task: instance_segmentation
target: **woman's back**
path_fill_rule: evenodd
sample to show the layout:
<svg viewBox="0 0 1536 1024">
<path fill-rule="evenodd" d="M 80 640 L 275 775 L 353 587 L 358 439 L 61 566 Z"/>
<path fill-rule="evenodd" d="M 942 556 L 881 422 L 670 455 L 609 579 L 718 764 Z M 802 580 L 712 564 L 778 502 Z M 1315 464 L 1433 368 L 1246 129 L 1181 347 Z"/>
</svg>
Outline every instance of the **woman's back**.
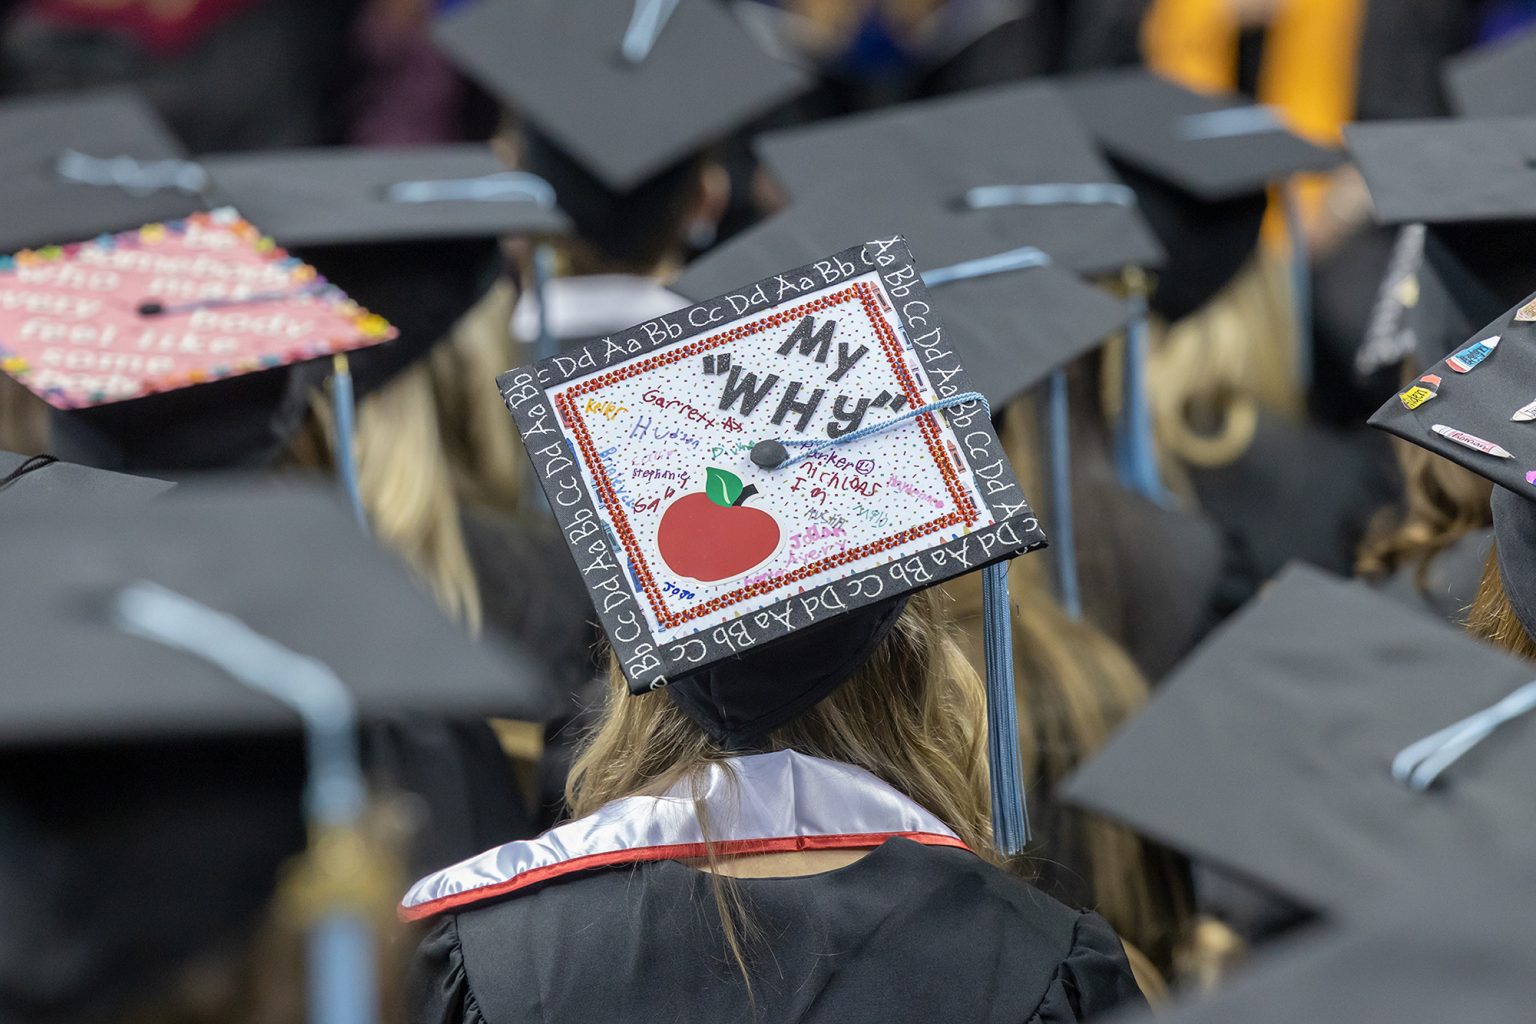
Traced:
<svg viewBox="0 0 1536 1024">
<path fill-rule="evenodd" d="M 744 945 L 757 1020 L 779 1022 L 1074 1021 L 1140 997 L 1118 939 L 1096 915 L 1072 911 L 967 851 L 892 838 L 850 866 L 819 874 L 732 880 L 745 908 Z M 419 1022 L 622 1021 L 744 1021 L 754 1018 L 742 977 L 728 951 L 710 875 L 675 861 L 665 860 L 581 873 L 521 893 L 507 901 L 477 905 L 440 919 L 422 949 L 412 1019 Z"/>
</svg>

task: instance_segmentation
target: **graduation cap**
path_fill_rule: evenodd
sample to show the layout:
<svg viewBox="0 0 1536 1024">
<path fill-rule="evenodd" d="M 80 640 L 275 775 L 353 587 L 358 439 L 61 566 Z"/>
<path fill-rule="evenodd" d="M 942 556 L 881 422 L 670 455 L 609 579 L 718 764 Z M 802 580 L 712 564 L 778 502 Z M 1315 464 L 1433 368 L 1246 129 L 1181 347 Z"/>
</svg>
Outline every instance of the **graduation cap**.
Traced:
<svg viewBox="0 0 1536 1024">
<path fill-rule="evenodd" d="M 1273 111 L 1234 97 L 1200 94 L 1150 72 L 1134 69 L 1083 74 L 1061 79 L 1060 84 L 1077 116 L 1107 153 L 1116 172 L 1136 193 L 1140 209 L 1168 254 L 1152 304 L 1169 319 L 1178 319 L 1199 308 L 1222 288 L 1243 264 L 1257 240 L 1269 186 L 1295 173 L 1331 169 L 1342 160 L 1338 153 L 1315 145 L 1290 132 Z"/>
<path fill-rule="evenodd" d="M 1425 788 L 1417 787 L 1413 770 L 1427 762 L 1412 758 L 1403 772 L 1400 754 L 1483 711 L 1532 680 L 1532 667 L 1367 587 L 1296 564 L 1218 630 L 1162 684 L 1146 709 L 1066 782 L 1065 800 L 1123 822 L 1161 842 L 1230 870 L 1327 916 L 1353 917 L 1391 893 L 1419 891 L 1499 863 L 1524 863 L 1536 851 L 1536 826 L 1524 812 L 1536 755 L 1536 719 L 1511 720 Z"/>
<path fill-rule="evenodd" d="M 0 683 L 0 810 L 9 840 L 0 857 L 0 894 L 11 928 L 36 927 L 28 947 L 0 942 L 0 1009 L 35 1019 L 80 1019 L 82 1005 L 119 1003 L 247 928 L 271 895 L 278 865 L 304 847 L 300 824 L 309 817 L 312 839 L 364 857 L 359 869 L 376 868 L 356 831 L 365 788 L 356 759 L 358 721 L 398 715 L 508 714 L 535 721 L 548 716 L 555 699 L 535 663 L 510 649 L 471 640 L 440 613 L 400 562 L 361 534 L 336 496 L 308 486 L 186 486 L 138 511 L 92 501 L 5 513 L 0 578 L 29 582 L 0 592 L 0 639 L 8 663 Z M 371 999 L 367 952 L 338 971 L 335 954 L 350 955 L 370 925 L 356 919 L 337 929 L 311 964 L 356 999 Z M 325 926 L 366 911 L 358 904 L 338 911 L 332 891 L 312 891 L 306 907 Z M 99 862 L 103 847 L 115 851 L 110 866 Z"/>
<path fill-rule="evenodd" d="M 201 158 L 213 196 L 234 206 L 286 248 L 329 246 L 564 233 L 570 227 L 547 182 L 507 167 L 487 145 L 467 143 L 391 149 L 333 147 L 220 155 Z"/>
<path fill-rule="evenodd" d="M 1497 118 L 1470 120 L 1432 119 L 1351 125 L 1346 128 L 1346 143 L 1370 191 L 1377 221 L 1384 224 L 1427 224 L 1426 259 L 1434 265 L 1453 295 L 1474 323 L 1489 320 L 1525 293 L 1536 279 L 1536 249 L 1529 242 L 1529 226 L 1536 217 L 1536 204 L 1530 189 L 1536 152 L 1536 119 Z"/>
<path fill-rule="evenodd" d="M 10 512 L 22 507 L 43 509 L 64 508 L 87 502 L 102 507 L 132 507 L 152 500 L 171 490 L 175 485 L 170 482 L 104 471 L 61 461 L 50 455 L 25 455 L 0 450 L 0 507 Z"/>
<path fill-rule="evenodd" d="M 32 582 L 4 591 L 7 670 L 0 691 L 0 745 L 289 732 L 297 720 L 280 702 L 233 683 L 217 665 L 122 632 L 111 611 L 115 594 L 143 580 L 240 620 L 261 635 L 323 663 L 341 679 L 364 713 L 494 713 L 538 721 L 549 712 L 548 694 L 530 660 L 492 645 L 472 642 L 438 611 L 400 563 L 359 531 L 335 495 L 310 485 L 184 486 L 139 510 L 91 501 L 6 512 L 6 537 L 0 541 L 0 577 Z"/>
<path fill-rule="evenodd" d="M 1425 374 L 1384 403 L 1369 422 L 1495 483 L 1492 501 L 1495 541 L 1504 588 L 1527 632 L 1536 634 L 1536 473 L 1536 293 L 1465 340 L 1446 357 L 1428 366 Z"/>
<path fill-rule="evenodd" d="M 679 705 L 725 746 L 747 746 L 833 691 L 868 657 L 894 622 L 904 595 L 985 566 L 990 608 L 1006 609 L 1006 559 L 1042 543 L 1036 520 L 1002 454 L 986 408 L 954 348 L 945 343 L 938 311 L 901 237 L 893 236 L 842 250 L 497 378 L 632 693 L 666 686 Z M 999 845 L 1010 853 L 1023 845 L 1015 726 L 992 730 Z M 1003 669 L 987 674 L 995 715 L 1013 706 L 1012 684 Z M 988 636 L 989 645 L 1008 643 L 1005 610 Z M 798 653 L 786 661 L 773 645 Z"/>
<path fill-rule="evenodd" d="M 9 99 L 0 104 L 0 136 L 6 140 L 0 159 L 4 183 L 0 188 L 0 200 L 6 212 L 0 224 L 0 254 L 132 228 L 145 223 L 179 218 L 206 207 L 199 191 L 205 179 L 168 128 L 140 96 L 124 88 L 62 96 Z"/>
<path fill-rule="evenodd" d="M 1442 79 L 1452 110 L 1460 116 L 1477 118 L 1500 117 L 1528 117 L 1536 104 L 1536 77 L 1530 73 L 1531 61 L 1536 58 L 1536 30 L 1527 29 L 1496 41 L 1469 49 L 1446 60 L 1442 66 Z"/>
<path fill-rule="evenodd" d="M 1032 247 L 1015 248 L 1001 230 L 992 235 L 967 222 L 962 211 L 875 204 L 858 189 L 840 191 L 821 189 L 804 197 L 775 218 L 731 240 L 688 267 L 673 289 L 695 300 L 730 287 L 728 281 L 749 280 L 794 261 L 812 258 L 851 237 L 873 237 L 897 218 L 907 227 L 906 236 L 930 264 L 924 274 L 937 312 L 944 316 L 944 344 L 952 344 L 981 391 L 997 409 L 1048 381 L 1049 454 L 1053 476 L 1050 520 L 1054 533 L 1056 570 L 1065 608 L 1078 612 L 1075 553 L 1071 533 L 1070 441 L 1067 422 L 1065 366 L 1098 348 L 1107 336 L 1124 325 L 1132 312 L 1126 305 L 1055 264 L 1048 255 Z"/>
<path fill-rule="evenodd" d="M 976 265 L 976 261 L 999 256 L 995 271 L 970 277 L 945 273 L 946 281 L 929 285 L 937 307 L 944 317 L 946 342 L 954 344 L 979 389 L 996 408 L 1032 390 L 1054 370 L 1097 348 L 1108 335 L 1126 324 L 1126 305 L 1086 282 L 1038 250 L 1032 254 L 1002 232 L 978 231 L 965 224 L 963 213 L 874 204 L 860 189 L 822 189 L 809 193 L 780 214 L 726 242 L 688 266 L 671 288 L 688 299 L 701 300 L 731 288 L 733 283 L 760 278 L 777 268 L 809 260 L 853 238 L 875 237 L 894 223 L 901 223 L 913 250 L 921 254 L 930 271 Z"/>
<path fill-rule="evenodd" d="M 150 469 L 225 465 L 254 450 L 264 455 L 299 423 L 308 388 L 295 388 L 282 367 L 312 366 L 318 358 L 378 344 L 397 335 L 388 322 L 358 305 L 309 265 L 286 253 L 233 211 L 226 209 L 85 241 L 0 257 L 0 368 L 68 416 L 55 416 L 55 439 L 62 454 L 101 468 Z"/>
<path fill-rule="evenodd" d="M 1411 359 L 1415 366 L 1430 366 L 1457 341 L 1468 336 L 1474 327 L 1446 283 L 1438 267 L 1427 259 L 1427 230 L 1423 224 L 1409 224 L 1398 230 L 1386 274 L 1377 293 L 1364 342 L 1355 354 L 1355 372 L 1363 378 Z"/>
<path fill-rule="evenodd" d="M 437 19 L 432 36 L 453 63 L 508 106 L 522 113 L 545 137 L 614 193 L 625 193 L 714 143 L 730 132 L 811 87 L 810 76 L 765 54 L 725 7 L 707 0 L 599 0 L 577 4 L 553 0 L 478 0 Z M 554 182 L 565 201 L 564 182 Z"/>
<path fill-rule="evenodd" d="M 764 134 L 754 142 L 763 160 L 797 203 L 815 201 L 830 181 L 856 183 L 865 203 L 895 209 L 929 206 L 954 212 L 948 231 L 959 237 L 971 226 L 978 237 L 992 235 L 1046 251 L 1057 265 L 1089 275 L 1117 273 L 1123 266 L 1161 264 L 1164 252 L 1136 210 L 1135 199 L 1104 161 L 1059 89 L 1048 83 L 1024 83 L 964 93 Z"/>
<path fill-rule="evenodd" d="M 1155 1017 L 1141 1013 L 1123 1020 L 1175 1024 L 1222 1024 L 1238 1020 L 1253 1024 L 1288 1024 L 1300 1020 L 1325 1024 L 1434 1024 L 1447 1020 L 1514 1021 L 1525 1019 L 1536 1000 L 1536 976 L 1531 955 L 1536 946 L 1536 922 L 1528 911 L 1534 894 L 1526 874 L 1502 870 L 1487 874 L 1465 870 L 1401 890 L 1350 927 L 1303 935 L 1263 952 L 1218 990 L 1180 1006 L 1161 1006 Z"/>
</svg>

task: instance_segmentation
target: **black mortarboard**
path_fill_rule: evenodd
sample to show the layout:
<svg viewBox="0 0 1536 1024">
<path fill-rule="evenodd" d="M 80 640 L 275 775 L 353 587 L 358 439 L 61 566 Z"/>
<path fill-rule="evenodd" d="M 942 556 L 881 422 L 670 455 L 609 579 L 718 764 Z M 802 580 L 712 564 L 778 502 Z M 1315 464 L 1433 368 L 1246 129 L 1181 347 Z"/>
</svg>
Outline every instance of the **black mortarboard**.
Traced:
<svg viewBox="0 0 1536 1024">
<path fill-rule="evenodd" d="M 0 253 L 91 237 L 181 217 L 205 207 L 199 191 L 204 179 L 195 165 L 187 164 L 182 146 L 144 100 L 129 90 L 109 90 L 68 96 L 9 99 L 0 104 L 0 135 L 5 141 L 0 160 L 4 183 L 0 187 L 0 204 L 6 212 L 0 223 Z"/>
<path fill-rule="evenodd" d="M 1526 631 L 1536 638 L 1536 347 L 1536 294 L 1531 294 L 1519 305 L 1474 334 L 1444 358 L 1427 367 L 1427 373 L 1384 404 L 1369 422 L 1495 483 L 1492 504 L 1496 548 L 1504 589 Z"/>
<path fill-rule="evenodd" d="M 1527 875 L 1505 870 L 1490 875 L 1468 870 L 1407 887 L 1372 909 L 1365 919 L 1348 927 L 1299 935 L 1262 953 L 1215 992 L 1178 1006 L 1161 1006 L 1155 1017 L 1138 1014 L 1122 1020 L 1174 1024 L 1292 1024 L 1303 1019 L 1311 1024 L 1436 1024 L 1448 1020 L 1513 1022 L 1527 1019 L 1536 1000 L 1536 919 L 1530 912 L 1533 895 Z"/>
<path fill-rule="evenodd" d="M 433 38 L 455 64 L 528 121 L 613 192 L 625 193 L 811 86 L 810 76 L 764 53 L 726 8 L 706 0 L 681 0 L 675 4 L 601 0 L 575 4 L 560 0 L 482 0 L 438 19 Z M 644 54 L 624 52 L 633 20 L 640 36 L 654 41 Z"/>
<path fill-rule="evenodd" d="M 908 594 L 986 566 L 988 613 L 1005 621 L 1006 574 L 994 564 L 1043 543 L 1036 519 L 1006 461 L 982 400 L 944 330 L 903 238 L 894 235 L 851 247 L 498 377 L 498 383 L 633 694 L 680 686 L 677 703 L 721 744 L 745 749 L 837 687 L 875 650 Z M 1023 846 L 1016 728 L 991 730 L 998 843 L 1009 854 Z M 989 698 L 997 709 L 1013 708 L 1012 676 L 1001 668 L 988 674 Z M 799 648 L 794 672 L 771 670 L 778 643 Z"/>
<path fill-rule="evenodd" d="M 1364 342 L 1356 353 L 1355 370 L 1363 377 L 1410 359 L 1415 368 L 1432 365 L 1458 341 L 1470 335 L 1474 326 L 1449 288 L 1436 264 L 1427 259 L 1428 238 L 1424 224 L 1408 224 L 1398 231 L 1389 265 L 1376 297 Z"/>
<path fill-rule="evenodd" d="M 213 199 L 231 204 L 283 246 L 300 250 L 313 246 L 493 238 L 508 235 L 563 233 L 569 227 L 547 184 L 510 169 L 484 144 L 458 144 L 394 149 L 324 148 L 217 155 L 201 158 Z"/>
<path fill-rule="evenodd" d="M 0 450 L 0 513 L 9 514 L 24 509 L 58 509 L 75 507 L 88 503 L 99 508 L 132 507 L 160 496 L 175 487 L 171 482 L 110 472 L 61 461 L 46 455 L 29 456 Z"/>
<path fill-rule="evenodd" d="M 1153 301 L 1154 308 L 1175 320 L 1202 306 L 1239 270 L 1256 243 L 1267 202 L 1267 186 L 1298 172 L 1329 169 L 1341 160 L 1338 154 L 1296 137 L 1266 108 L 1249 105 L 1234 97 L 1204 95 L 1141 69 L 1075 75 L 1060 82 L 1074 110 L 1107 153 L 1116 172 L 1136 192 L 1142 212 L 1168 254 Z"/>
<path fill-rule="evenodd" d="M 1442 66 L 1442 78 L 1451 107 L 1455 113 L 1464 117 L 1528 117 L 1536 107 L 1536 77 L 1531 74 L 1531 62 L 1536 59 L 1536 30 L 1528 29 L 1491 43 L 1472 48 L 1446 60 Z"/>
<path fill-rule="evenodd" d="M 287 732 L 297 724 L 290 710 L 237 684 L 212 664 L 123 632 L 113 621 L 114 594 L 140 580 L 164 587 L 240 620 L 258 633 L 329 666 L 351 691 L 365 715 L 417 712 L 439 715 L 495 713 L 537 721 L 550 712 L 549 693 L 532 662 L 508 650 L 470 640 L 438 611 L 403 565 L 363 534 L 339 498 L 310 486 L 274 483 L 263 486 L 184 486 L 138 512 L 83 502 L 10 516 L 0 549 L 0 578 L 31 581 L 3 596 L 6 669 L 0 688 L 0 744 L 10 746 L 83 740 L 150 739 Z"/>
<path fill-rule="evenodd" d="M 1069 780 L 1063 791 L 1067 801 L 1122 821 L 1155 839 L 1259 883 L 1314 910 L 1351 917 L 1394 890 L 1418 891 L 1493 864 L 1526 862 L 1536 851 L 1536 825 L 1525 811 L 1536 754 L 1536 720 L 1511 721 L 1423 792 L 1394 777 L 1393 761 L 1403 749 L 1491 705 L 1531 680 L 1531 666 L 1368 588 L 1295 565 L 1217 631 L 1164 682 L 1147 707 Z"/>
<path fill-rule="evenodd" d="M 1090 275 L 1114 273 L 1126 266 L 1160 264 L 1164 254 L 1121 183 L 1102 158 L 1060 91 L 1048 83 L 1025 83 L 959 94 L 766 134 L 755 141 L 764 162 L 790 192 L 793 203 L 816 202 L 829 183 L 856 183 L 858 202 L 891 209 L 929 206 L 954 213 L 948 228 L 959 237 L 968 227 L 1046 251 L 1059 266 Z M 1095 186 L 1102 196 L 1086 202 L 1084 190 L 1063 190 L 1059 203 L 1038 187 L 1028 204 L 1014 205 L 999 194 L 1000 206 L 968 209 L 970 190 L 1060 185 Z M 919 240 L 926 260 L 944 258 Z"/>
<path fill-rule="evenodd" d="M 1127 305 L 1054 263 L 1047 263 L 930 286 L 931 297 L 945 324 L 945 341 L 953 343 L 976 384 L 997 408 L 1030 390 L 1054 370 L 1095 349 L 1105 337 L 1126 323 Z M 853 238 L 874 237 L 897 222 L 930 272 L 1014 250 L 1006 235 L 977 230 L 957 211 L 875 204 L 857 188 L 838 191 L 820 189 L 806 195 L 778 216 L 736 237 L 690 265 L 672 288 L 694 301 L 723 292 L 734 282 L 759 278 L 778 268 L 814 258 Z"/>
<path fill-rule="evenodd" d="M 1530 223 L 1536 219 L 1536 201 L 1529 190 L 1530 161 L 1536 154 L 1536 119 L 1497 118 L 1472 120 L 1431 119 L 1353 125 L 1345 128 L 1348 147 L 1369 189 L 1377 222 L 1385 224 L 1423 223 L 1427 225 L 1426 259 L 1434 264 L 1449 289 L 1474 323 L 1490 320 L 1528 291 L 1536 277 L 1536 248 L 1530 241 Z"/>
</svg>

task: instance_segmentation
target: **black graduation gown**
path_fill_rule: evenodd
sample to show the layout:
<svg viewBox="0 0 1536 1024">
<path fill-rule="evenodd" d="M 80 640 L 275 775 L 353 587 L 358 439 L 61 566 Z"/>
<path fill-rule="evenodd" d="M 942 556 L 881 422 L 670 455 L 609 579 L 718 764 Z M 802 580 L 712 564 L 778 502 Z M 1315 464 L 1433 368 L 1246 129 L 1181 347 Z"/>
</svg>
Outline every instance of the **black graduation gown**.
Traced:
<svg viewBox="0 0 1536 1024">
<path fill-rule="evenodd" d="M 849 867 L 812 876 L 736 880 L 749 908 L 754 1011 L 724 942 L 708 875 L 675 862 L 661 861 L 577 875 L 439 918 L 422 944 L 412 980 L 411 1020 L 417 1024 L 513 1024 L 525 1021 L 710 1021 L 835 1022 L 839 1024 L 953 1021 L 1063 1024 L 1143 1002 L 1118 939 L 1098 915 L 1071 910 L 964 850 L 927 846 L 894 837 Z"/>
</svg>

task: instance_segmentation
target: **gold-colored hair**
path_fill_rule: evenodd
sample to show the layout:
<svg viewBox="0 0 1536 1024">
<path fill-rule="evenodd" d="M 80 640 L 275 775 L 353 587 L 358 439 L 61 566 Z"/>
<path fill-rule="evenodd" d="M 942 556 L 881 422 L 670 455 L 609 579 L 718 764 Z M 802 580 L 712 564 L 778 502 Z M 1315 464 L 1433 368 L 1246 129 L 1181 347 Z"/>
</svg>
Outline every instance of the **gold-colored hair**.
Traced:
<svg viewBox="0 0 1536 1024">
<path fill-rule="evenodd" d="M 1304 403 L 1295 367 L 1297 338 L 1288 268 L 1282 259 L 1261 247 L 1243 270 L 1200 310 L 1155 332 L 1148 364 L 1149 395 L 1157 437 L 1171 454 L 1191 466 L 1207 468 L 1230 464 L 1240 458 L 1253 441 L 1261 407 L 1299 416 Z M 1186 491 L 1179 480 L 1169 482 Z"/>
<path fill-rule="evenodd" d="M 1404 481 L 1404 504 L 1400 510 L 1385 510 L 1375 517 L 1357 554 L 1356 571 L 1363 576 L 1386 576 L 1407 565 L 1415 569 L 1417 586 L 1424 589 L 1429 565 L 1439 553 L 1471 533 L 1491 525 L 1491 481 L 1421 447 L 1393 437 L 1394 452 Z M 1405 383 L 1415 375 L 1406 364 L 1403 373 Z"/>
<path fill-rule="evenodd" d="M 1519 619 L 1504 587 L 1495 545 L 1489 555 L 1481 581 L 1468 616 L 1466 628 L 1469 633 L 1487 640 L 1506 651 L 1530 661 L 1536 662 L 1536 642 Z"/>
<path fill-rule="evenodd" d="M 50 437 L 48 404 L 10 377 L 0 373 L 0 449 L 28 455 L 42 454 L 48 452 Z"/>
<path fill-rule="evenodd" d="M 930 590 L 913 596 L 890 633 L 864 665 L 826 699 L 765 737 L 763 750 L 788 750 L 863 767 L 936 815 L 980 855 L 993 858 L 985 737 L 985 701 L 980 679 L 957 645 L 941 596 Z M 580 817 L 617 798 L 663 791 L 705 765 L 722 763 L 730 756 L 663 694 L 632 697 L 615 666 L 598 725 L 585 739 L 568 777 L 566 795 L 573 814 Z"/>
</svg>

